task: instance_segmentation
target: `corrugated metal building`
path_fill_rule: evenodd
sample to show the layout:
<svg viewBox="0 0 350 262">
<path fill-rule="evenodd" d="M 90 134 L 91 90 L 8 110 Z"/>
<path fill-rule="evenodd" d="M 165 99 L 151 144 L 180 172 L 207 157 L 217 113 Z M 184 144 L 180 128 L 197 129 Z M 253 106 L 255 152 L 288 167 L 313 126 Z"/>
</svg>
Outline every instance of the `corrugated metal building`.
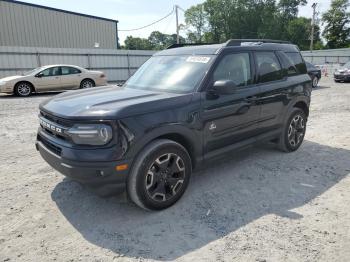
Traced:
<svg viewBox="0 0 350 262">
<path fill-rule="evenodd" d="M 10 0 L 0 0 L 0 46 L 15 46 L 38 47 L 65 48 L 92 48 L 97 47 L 105 49 L 117 48 L 118 38 L 118 21 L 94 16 L 67 11 L 33 4 Z"/>
</svg>

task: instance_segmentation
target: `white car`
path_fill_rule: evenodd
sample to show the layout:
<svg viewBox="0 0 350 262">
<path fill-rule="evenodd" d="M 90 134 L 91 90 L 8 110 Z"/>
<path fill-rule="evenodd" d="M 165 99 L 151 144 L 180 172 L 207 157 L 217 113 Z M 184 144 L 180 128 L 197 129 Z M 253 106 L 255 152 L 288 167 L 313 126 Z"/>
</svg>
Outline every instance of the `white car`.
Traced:
<svg viewBox="0 0 350 262">
<path fill-rule="evenodd" d="M 92 71 L 73 65 L 48 65 L 34 69 L 21 75 L 7 77 L 0 79 L 0 92 L 7 93 L 13 93 L 19 96 L 29 96 L 33 92 L 39 92 L 56 91 L 69 90 L 81 88 L 90 88 L 90 87 L 106 85 L 107 83 L 106 77 L 104 73 L 99 71 Z"/>
</svg>

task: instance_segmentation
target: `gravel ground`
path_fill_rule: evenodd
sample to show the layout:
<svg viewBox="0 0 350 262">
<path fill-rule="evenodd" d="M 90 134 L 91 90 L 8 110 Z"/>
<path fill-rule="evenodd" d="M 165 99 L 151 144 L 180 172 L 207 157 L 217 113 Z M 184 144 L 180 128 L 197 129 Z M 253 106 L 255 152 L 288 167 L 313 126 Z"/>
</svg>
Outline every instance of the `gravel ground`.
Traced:
<svg viewBox="0 0 350 262">
<path fill-rule="evenodd" d="M 184 197 L 173 207 L 161 212 L 146 212 L 129 203 L 124 195 L 103 199 L 89 192 L 78 184 L 65 178 L 43 161 L 34 148 L 37 124 L 38 104 L 52 94 L 37 95 L 24 99 L 5 95 L 0 97 L 0 261 L 143 261 L 147 260 L 214 261 L 349 261 L 350 251 L 350 84 L 336 84 L 328 79 L 321 81 L 320 88 L 314 89 L 307 133 L 304 143 L 298 151 L 288 154 L 277 151 L 271 146 L 265 145 L 248 149 L 211 163 L 205 168 L 196 172 Z"/>
</svg>

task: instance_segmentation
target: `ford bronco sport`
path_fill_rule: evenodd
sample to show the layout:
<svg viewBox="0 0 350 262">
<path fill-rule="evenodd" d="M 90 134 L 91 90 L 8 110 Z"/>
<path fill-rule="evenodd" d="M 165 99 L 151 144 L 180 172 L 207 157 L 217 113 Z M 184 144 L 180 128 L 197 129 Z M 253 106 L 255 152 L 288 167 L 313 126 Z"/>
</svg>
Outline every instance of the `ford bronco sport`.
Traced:
<svg viewBox="0 0 350 262">
<path fill-rule="evenodd" d="M 274 141 L 282 151 L 290 152 L 298 149 L 304 138 L 309 110 L 311 87 L 311 80 L 307 73 L 306 66 L 297 46 L 284 41 L 246 39 L 248 40 L 230 40 L 224 44 L 188 46 L 175 45 L 154 55 L 138 69 L 136 73 L 121 87 L 105 87 L 74 91 L 58 95 L 40 104 L 40 125 L 37 136 L 36 148 L 42 156 L 51 166 L 65 175 L 95 190 L 98 194 L 105 195 L 126 189 L 130 199 L 142 208 L 156 210 L 167 208 L 173 204 L 181 197 L 188 186 L 192 170 L 206 160 L 222 154 L 233 154 L 234 150 L 262 141 Z"/>
</svg>

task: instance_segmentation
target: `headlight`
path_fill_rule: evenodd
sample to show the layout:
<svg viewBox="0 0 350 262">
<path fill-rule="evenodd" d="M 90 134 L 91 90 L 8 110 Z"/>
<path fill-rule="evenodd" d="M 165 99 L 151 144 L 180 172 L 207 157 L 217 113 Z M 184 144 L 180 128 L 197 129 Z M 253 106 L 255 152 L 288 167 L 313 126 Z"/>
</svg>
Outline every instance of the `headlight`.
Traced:
<svg viewBox="0 0 350 262">
<path fill-rule="evenodd" d="M 1 81 L 0 79 L 0 85 L 5 85 L 7 83 L 5 81 Z"/>
<path fill-rule="evenodd" d="M 71 138 L 75 144 L 92 145 L 104 145 L 108 143 L 112 138 L 113 134 L 111 126 L 103 124 L 76 124 L 71 128 L 66 131 L 66 132 Z"/>
</svg>

